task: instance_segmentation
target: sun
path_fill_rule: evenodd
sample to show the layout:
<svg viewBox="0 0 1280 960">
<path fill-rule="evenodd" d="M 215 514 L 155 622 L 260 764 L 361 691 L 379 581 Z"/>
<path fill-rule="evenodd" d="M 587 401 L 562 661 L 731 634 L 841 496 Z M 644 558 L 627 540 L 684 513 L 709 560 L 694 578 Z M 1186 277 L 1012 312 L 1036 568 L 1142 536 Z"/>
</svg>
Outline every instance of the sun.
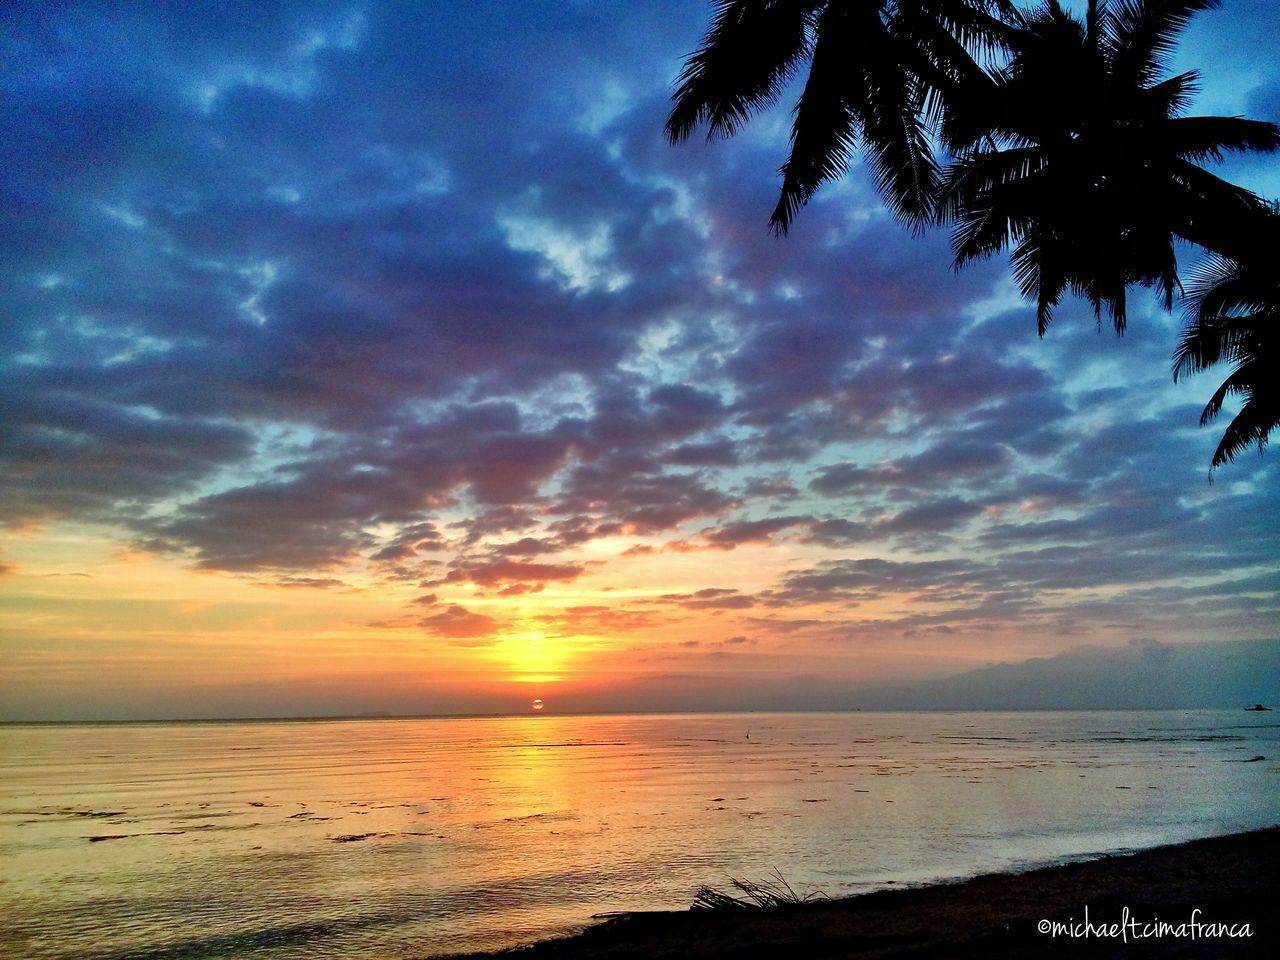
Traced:
<svg viewBox="0 0 1280 960">
<path fill-rule="evenodd" d="M 531 706 L 532 710 L 536 712 L 543 710 L 544 704 L 542 699 L 533 699 Z"/>
</svg>

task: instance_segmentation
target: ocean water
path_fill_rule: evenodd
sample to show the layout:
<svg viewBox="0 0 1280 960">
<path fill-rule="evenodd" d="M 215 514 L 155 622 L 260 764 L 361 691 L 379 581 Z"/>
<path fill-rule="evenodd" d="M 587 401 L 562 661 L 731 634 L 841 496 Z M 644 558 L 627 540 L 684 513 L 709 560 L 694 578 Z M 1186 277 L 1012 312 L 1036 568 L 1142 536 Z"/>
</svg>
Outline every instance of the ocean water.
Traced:
<svg viewBox="0 0 1280 960">
<path fill-rule="evenodd" d="M 607 911 L 687 907 L 700 884 L 726 888 L 728 878 L 767 879 L 777 869 L 797 891 L 839 896 L 881 887 L 1032 865 L 1280 824 L 1280 720 L 1241 711 L 1156 712 L 884 713 L 525 717 L 456 719 L 0 726 L 0 954 L 6 957 L 157 960 L 173 958 L 411 958 L 510 945 L 577 929 Z"/>
</svg>

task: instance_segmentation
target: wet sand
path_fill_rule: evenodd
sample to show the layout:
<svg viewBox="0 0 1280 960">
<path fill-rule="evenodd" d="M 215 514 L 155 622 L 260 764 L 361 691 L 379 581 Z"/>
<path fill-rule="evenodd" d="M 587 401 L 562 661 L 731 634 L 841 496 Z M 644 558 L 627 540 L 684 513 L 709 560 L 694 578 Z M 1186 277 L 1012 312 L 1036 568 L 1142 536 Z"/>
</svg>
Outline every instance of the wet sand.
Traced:
<svg viewBox="0 0 1280 960">
<path fill-rule="evenodd" d="M 1280 827 L 1014 874 L 994 874 L 957 882 L 779 907 L 637 913 L 611 918 L 575 936 L 496 953 L 466 955 L 513 960 L 644 960 L 763 957 L 803 960 L 830 958 L 939 960 L 943 958 L 1140 957 L 1207 958 L 1280 956 L 1280 913 L 1277 909 Z M 1175 926 L 1190 923 L 1194 909 L 1201 924 L 1249 925 L 1252 937 L 1199 936 L 1129 938 L 1052 936 L 1038 931 L 1041 920 L 1083 923 L 1087 904 L 1092 925 L 1121 923 L 1126 906 L 1139 927 L 1160 920 Z"/>
</svg>

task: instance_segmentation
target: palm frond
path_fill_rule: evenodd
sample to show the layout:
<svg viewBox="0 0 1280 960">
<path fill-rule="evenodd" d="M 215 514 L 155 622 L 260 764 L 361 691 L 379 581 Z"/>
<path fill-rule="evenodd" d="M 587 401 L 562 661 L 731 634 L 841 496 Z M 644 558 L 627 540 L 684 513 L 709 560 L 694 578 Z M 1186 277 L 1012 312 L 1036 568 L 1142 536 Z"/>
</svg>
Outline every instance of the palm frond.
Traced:
<svg viewBox="0 0 1280 960">
<path fill-rule="evenodd" d="M 1190 108 L 1195 96 L 1199 92 L 1200 76 L 1199 71 L 1188 71 L 1170 77 L 1141 91 L 1142 98 L 1149 106 L 1155 118 L 1178 117 Z"/>
<path fill-rule="evenodd" d="M 1277 425 L 1279 418 L 1274 408 L 1268 413 L 1254 404 L 1246 402 L 1240 412 L 1229 425 L 1215 451 L 1211 464 L 1211 469 L 1221 466 L 1227 462 L 1232 462 L 1248 448 L 1256 445 L 1260 452 L 1265 449 L 1269 439 L 1269 434 Z"/>
<path fill-rule="evenodd" d="M 1097 46 L 1101 41 L 1106 29 L 1108 20 L 1108 5 L 1107 0 L 1089 0 L 1084 20 L 1086 42 L 1092 46 Z"/>
<path fill-rule="evenodd" d="M 1167 200 L 1170 204 L 1170 229 L 1177 236 L 1211 251 L 1240 258 L 1252 257 L 1259 236 L 1276 233 L 1275 220 L 1266 201 L 1250 191 L 1222 179 L 1190 161 L 1179 158 L 1170 163 L 1168 173 Z"/>
<path fill-rule="evenodd" d="M 782 87 L 790 79 L 809 52 L 808 30 L 812 11 L 822 3 L 813 0 L 716 0 L 712 24 L 701 46 L 688 57 L 673 94 L 674 106 L 664 129 L 672 143 L 686 139 L 695 127 L 704 122 L 708 123 L 708 137 L 733 135 L 751 115 L 774 104 Z"/>
<path fill-rule="evenodd" d="M 1276 246 L 1261 244 L 1239 259 L 1213 253 L 1197 266 L 1190 275 L 1185 300 L 1186 323 L 1173 358 L 1173 379 L 1205 370 L 1222 362 L 1233 368 L 1207 401 L 1199 420 L 1204 426 L 1220 415 L 1227 397 L 1240 397 L 1240 409 L 1223 434 L 1211 461 L 1211 471 L 1234 459 L 1250 446 L 1266 447 L 1270 432 L 1280 426 L 1280 274 L 1275 269 Z M 1280 222 L 1280 215 L 1270 212 L 1273 230 Z"/>
<path fill-rule="evenodd" d="M 925 92 L 923 84 L 902 72 L 894 53 L 895 44 L 884 44 L 878 49 L 868 49 L 865 56 L 866 68 L 863 81 L 852 92 L 852 108 L 862 123 L 864 146 L 876 185 L 895 213 L 917 229 L 932 219 L 938 187 L 939 167 L 934 157 L 922 115 Z M 879 45 L 880 37 L 866 36 L 865 42 L 871 47 Z"/>
<path fill-rule="evenodd" d="M 1280 319 L 1280 296 L 1277 289 L 1280 282 L 1275 275 L 1250 269 L 1239 261 L 1219 255 L 1211 255 L 1189 274 L 1186 299 L 1188 324 L 1205 323 L 1214 317 L 1245 314 L 1270 314 Z"/>
<path fill-rule="evenodd" d="M 1204 319 L 1184 329 L 1174 356 L 1173 370 L 1175 382 L 1184 375 L 1203 371 L 1220 362 L 1243 364 L 1250 362 L 1259 350 L 1256 317 L 1223 315 Z"/>
<path fill-rule="evenodd" d="M 956 218 L 962 208 L 979 206 L 982 200 L 1003 187 L 1024 182 L 1044 169 L 1046 161 L 1043 151 L 1036 147 L 1020 147 L 1003 150 L 975 151 L 956 159 L 944 173 L 939 184 L 940 202 L 938 208 L 938 221 L 944 223 Z"/>
<path fill-rule="evenodd" d="M 1211 461 L 1211 470 L 1237 458 L 1245 449 L 1256 444 L 1261 452 L 1268 442 L 1270 432 L 1280 425 L 1280 407 L 1273 387 L 1269 397 L 1261 395 L 1262 384 L 1252 364 L 1245 364 L 1233 372 L 1217 389 L 1202 413 L 1200 421 L 1203 427 L 1218 416 L 1228 395 L 1234 394 L 1243 397 L 1241 408 L 1224 432 Z"/>
<path fill-rule="evenodd" d="M 1209 160 L 1220 161 L 1225 152 L 1272 152 L 1280 148 L 1280 126 L 1270 122 L 1236 117 L 1205 117 L 1178 117 L 1166 121 L 1162 132 L 1166 134 L 1171 145 L 1182 158 L 1199 163 Z"/>
<path fill-rule="evenodd" d="M 957 100 L 980 100 L 992 82 L 977 60 L 995 57 L 1017 31 L 1022 15 L 1009 0 L 714 0 L 712 22 L 700 46 L 686 61 L 673 94 L 674 103 L 665 128 L 668 139 L 677 143 L 705 122 L 708 138 L 733 136 L 753 114 L 775 105 L 785 85 L 808 67 L 806 84 L 794 110 L 791 149 L 781 169 L 783 181 L 779 201 L 770 219 L 771 228 L 781 235 L 822 183 L 843 174 L 860 140 L 879 191 L 894 212 L 918 230 L 931 220 L 940 167 L 933 154 L 934 135 Z"/>
<path fill-rule="evenodd" d="M 1178 36 L 1196 12 L 1218 7 L 1221 0 L 1120 0 L 1109 15 L 1108 52 L 1113 74 L 1120 88 L 1148 86 L 1159 80 L 1164 71 L 1165 62 L 1174 49 Z"/>
<path fill-rule="evenodd" d="M 808 79 L 794 112 L 790 154 L 780 170 L 783 180 L 780 198 L 770 219 L 770 227 L 779 235 L 785 234 L 795 216 L 823 182 L 842 176 L 857 142 L 858 119 L 850 108 L 847 96 L 851 79 L 845 63 L 848 47 L 858 40 L 848 6 L 832 2 L 822 10 L 816 27 L 817 39 L 813 47 Z"/>
</svg>

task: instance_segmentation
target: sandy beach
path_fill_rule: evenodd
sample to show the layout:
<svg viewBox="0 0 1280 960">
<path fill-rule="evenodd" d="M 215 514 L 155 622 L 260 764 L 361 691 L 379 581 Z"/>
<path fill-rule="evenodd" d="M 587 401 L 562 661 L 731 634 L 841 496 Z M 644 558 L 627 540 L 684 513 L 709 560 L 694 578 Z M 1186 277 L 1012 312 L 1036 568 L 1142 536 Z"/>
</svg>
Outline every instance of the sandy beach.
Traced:
<svg viewBox="0 0 1280 960">
<path fill-rule="evenodd" d="M 1280 862 L 1280 827 L 1018 873 L 981 876 L 964 881 L 779 907 L 637 913 L 610 918 L 576 936 L 496 953 L 466 955 L 517 960 L 576 960 L 580 958 L 712 958 L 782 956 L 801 958 L 888 958 L 1151 957 L 1205 958 L 1274 956 L 1280 941 L 1280 920 L 1276 913 L 1276 870 Z M 1074 928 L 1075 935 L 1040 931 L 1056 921 Z M 1221 929 L 1190 928 L 1191 921 L 1234 928 L 1234 938 Z M 1162 921 L 1171 927 L 1157 937 L 1151 924 Z M 1131 921 L 1124 936 L 1115 928 L 1127 918 Z M 1091 929 L 1083 931 L 1086 905 Z"/>
</svg>

